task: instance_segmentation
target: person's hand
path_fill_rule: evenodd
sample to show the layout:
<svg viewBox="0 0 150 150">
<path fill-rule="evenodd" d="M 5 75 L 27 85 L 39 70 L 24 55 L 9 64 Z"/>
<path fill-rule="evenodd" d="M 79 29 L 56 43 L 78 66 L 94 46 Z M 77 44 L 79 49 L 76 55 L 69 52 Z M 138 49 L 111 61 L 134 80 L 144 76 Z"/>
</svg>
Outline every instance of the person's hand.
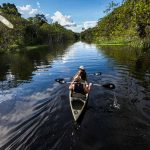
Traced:
<svg viewBox="0 0 150 150">
<path fill-rule="evenodd" d="M 92 83 L 89 83 L 89 86 L 92 86 Z"/>
</svg>

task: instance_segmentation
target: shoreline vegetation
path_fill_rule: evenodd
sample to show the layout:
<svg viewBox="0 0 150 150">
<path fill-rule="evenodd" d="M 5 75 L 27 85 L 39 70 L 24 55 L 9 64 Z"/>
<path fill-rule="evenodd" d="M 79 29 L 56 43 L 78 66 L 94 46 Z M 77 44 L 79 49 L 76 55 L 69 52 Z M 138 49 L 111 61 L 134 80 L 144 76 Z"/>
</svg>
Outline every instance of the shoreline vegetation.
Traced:
<svg viewBox="0 0 150 150">
<path fill-rule="evenodd" d="M 142 48 L 146 49 L 150 49 L 150 0 L 124 0 L 120 5 L 115 3 L 112 1 L 109 5 L 105 12 L 106 12 L 106 16 L 102 18 L 100 18 L 98 22 L 96 27 L 87 29 L 81 33 L 81 37 L 83 41 L 86 41 L 100 45 L 128 45 L 134 47 Z"/>
<path fill-rule="evenodd" d="M 42 48 L 48 48 L 48 45 L 35 45 L 33 46 L 27 46 L 23 49 L 30 51 L 28 50 L 32 50 Z"/>
<path fill-rule="evenodd" d="M 137 48 L 150 49 L 150 10 L 149 3 L 150 5 L 150 0 L 125 0 L 120 4 L 114 3 L 113 1 L 109 4 L 108 8 L 104 11 L 107 14 L 102 18 L 100 18 L 95 28 L 90 28 L 80 33 L 74 33 L 73 31 L 65 29 L 64 27 L 57 23 L 58 22 L 49 24 L 46 18 L 43 14 L 38 14 L 34 16 L 36 17 L 31 17 L 26 19 L 21 17 L 21 15 L 14 4 L 4 3 L 0 5 L 0 9 L 1 15 L 5 17 L 14 25 L 14 29 L 10 29 L 1 23 L 0 24 L 0 53 L 19 51 L 23 49 L 26 50 L 37 48 L 37 47 L 47 45 L 51 45 L 57 43 L 64 43 L 68 41 L 76 41 L 80 39 L 87 42 L 94 43 L 98 45 L 126 45 L 131 46 Z"/>
<path fill-rule="evenodd" d="M 64 27 L 57 23 L 58 22 L 49 24 L 46 18 L 43 14 L 36 14 L 35 17 L 31 17 L 26 19 L 22 17 L 17 8 L 14 4 L 6 3 L 2 3 L 4 4 L 0 5 L 0 9 L 1 15 L 8 19 L 13 25 L 15 27 L 12 29 L 7 28 L 4 24 L 0 23 L 0 53 L 10 52 L 17 51 L 24 49 L 33 49 L 34 47 L 38 47 L 44 45 L 51 45 L 59 42 L 60 43 L 64 43 L 68 41 L 75 41 L 80 38 L 78 38 L 79 34 L 74 32 L 70 30 L 65 29 Z"/>
</svg>

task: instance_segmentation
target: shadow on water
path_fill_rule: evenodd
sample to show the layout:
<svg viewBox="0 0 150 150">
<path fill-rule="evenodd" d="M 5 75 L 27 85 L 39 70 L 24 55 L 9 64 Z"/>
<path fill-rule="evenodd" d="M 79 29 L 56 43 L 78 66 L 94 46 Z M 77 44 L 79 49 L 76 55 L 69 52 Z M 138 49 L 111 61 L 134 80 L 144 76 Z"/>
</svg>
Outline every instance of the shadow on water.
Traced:
<svg viewBox="0 0 150 150">
<path fill-rule="evenodd" d="M 140 80 L 145 80 L 145 76 L 149 76 L 150 72 L 150 52 L 148 49 L 147 51 L 145 50 L 134 48 L 126 46 L 125 47 L 119 46 L 99 46 L 100 50 L 107 56 L 113 59 L 118 63 L 121 65 L 126 65 L 128 67 L 129 71 L 130 74 L 134 77 Z M 150 80 L 148 81 L 149 83 L 150 81 Z"/>
</svg>

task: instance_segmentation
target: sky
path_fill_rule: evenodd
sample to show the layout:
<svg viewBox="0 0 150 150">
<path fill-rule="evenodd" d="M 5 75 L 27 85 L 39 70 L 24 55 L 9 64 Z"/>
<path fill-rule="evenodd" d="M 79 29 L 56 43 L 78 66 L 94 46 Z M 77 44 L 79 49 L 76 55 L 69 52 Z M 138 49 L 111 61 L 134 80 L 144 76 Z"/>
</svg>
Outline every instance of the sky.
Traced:
<svg viewBox="0 0 150 150">
<path fill-rule="evenodd" d="M 52 23 L 57 22 L 68 29 L 70 29 L 75 32 L 81 32 L 83 28 L 86 29 L 96 26 L 98 19 L 102 18 L 105 14 L 103 11 L 107 8 L 109 4 L 112 0 L 4 0 L 0 0 L 0 5 L 3 3 L 12 3 L 16 5 L 19 11 L 22 15 L 25 18 L 32 17 L 39 13 L 45 15 L 49 23 Z M 123 1 L 121 0 L 113 0 L 115 2 L 120 3 Z"/>
</svg>

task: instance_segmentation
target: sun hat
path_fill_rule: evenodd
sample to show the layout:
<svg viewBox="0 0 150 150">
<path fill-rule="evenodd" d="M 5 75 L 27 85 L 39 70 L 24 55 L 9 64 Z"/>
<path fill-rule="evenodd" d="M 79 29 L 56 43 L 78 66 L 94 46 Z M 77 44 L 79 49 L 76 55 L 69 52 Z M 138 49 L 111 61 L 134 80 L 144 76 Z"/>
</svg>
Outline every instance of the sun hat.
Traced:
<svg viewBox="0 0 150 150">
<path fill-rule="evenodd" d="M 80 66 L 79 69 L 84 70 L 85 70 L 84 66 Z"/>
</svg>

